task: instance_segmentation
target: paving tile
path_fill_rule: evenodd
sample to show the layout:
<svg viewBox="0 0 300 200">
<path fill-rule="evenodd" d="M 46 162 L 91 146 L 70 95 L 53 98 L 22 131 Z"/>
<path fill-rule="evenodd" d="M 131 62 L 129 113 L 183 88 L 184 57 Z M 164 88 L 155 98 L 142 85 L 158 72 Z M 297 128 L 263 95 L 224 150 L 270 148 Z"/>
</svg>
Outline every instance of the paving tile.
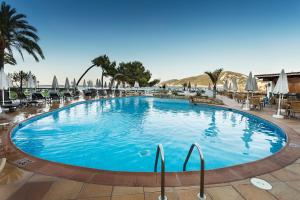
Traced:
<svg viewBox="0 0 300 200">
<path fill-rule="evenodd" d="M 300 198 L 300 192 L 290 187 L 285 183 L 281 182 L 275 182 L 271 185 L 274 187 L 270 191 L 274 196 L 281 200 L 299 200 Z"/>
<path fill-rule="evenodd" d="M 209 194 L 212 198 L 214 200 L 244 200 L 236 190 L 231 186 L 227 186 L 223 187 L 219 187 L 207 188 L 208 195 Z"/>
<path fill-rule="evenodd" d="M 71 199 L 75 199 L 79 193 L 82 187 L 83 183 L 78 182 L 64 179 L 61 179 L 61 180 L 54 182 L 53 183 L 51 187 L 44 197 L 43 200 L 58 200 Z"/>
<path fill-rule="evenodd" d="M 135 194 L 139 194 L 144 193 L 143 187 L 129 187 L 115 186 L 114 188 L 113 186 L 113 191 L 112 195 L 114 196 L 115 195 L 122 195 Z"/>
<path fill-rule="evenodd" d="M 61 180 L 61 178 L 50 176 L 43 175 L 39 174 L 35 174 L 27 181 L 30 182 L 40 182 L 47 181 L 45 182 L 52 181 L 54 182 L 55 181 Z"/>
<path fill-rule="evenodd" d="M 85 198 L 75 199 L 78 200 L 111 200 L 111 197 L 94 197 L 90 198 Z"/>
<path fill-rule="evenodd" d="M 288 166 L 284 169 L 288 169 L 287 170 L 292 172 L 300 176 L 300 164 L 293 164 Z"/>
<path fill-rule="evenodd" d="M 176 199 L 181 200 L 196 200 L 198 199 L 197 196 L 199 192 L 199 190 L 195 189 L 189 189 L 185 190 L 176 190 L 177 197 L 179 197 Z M 212 200 L 208 194 L 208 193 L 205 192 L 206 200 Z"/>
<path fill-rule="evenodd" d="M 117 196 L 113 196 L 112 195 L 111 200 L 144 200 L 144 194 L 135 194 L 131 195 L 127 195 Z"/>
<path fill-rule="evenodd" d="M 52 182 L 36 182 L 32 183 L 27 183 L 25 184 L 11 196 L 6 200 L 41 200 L 50 188 L 52 184 Z"/>
<path fill-rule="evenodd" d="M 157 200 L 158 198 L 161 194 L 160 192 L 155 192 L 153 193 L 145 193 L 145 200 Z M 167 199 L 170 200 L 177 200 L 176 196 L 174 192 L 166 192 Z"/>
<path fill-rule="evenodd" d="M 265 190 L 260 189 L 252 185 L 246 184 L 240 184 L 242 185 L 238 185 L 234 186 L 245 199 L 250 200 L 255 200 L 259 199 L 266 200 L 276 200 L 276 198 L 268 192 Z"/>
<path fill-rule="evenodd" d="M 277 178 L 282 181 L 287 181 L 300 180 L 300 175 L 298 175 L 286 169 L 283 169 L 270 173 Z"/>
<path fill-rule="evenodd" d="M 300 157 L 299 159 L 295 161 L 295 163 L 300 164 Z M 299 132 L 300 132 L 300 131 L 299 130 Z"/>
<path fill-rule="evenodd" d="M 289 186 L 299 191 L 300 191 L 300 181 L 288 181 L 290 182 L 286 182 Z"/>
<path fill-rule="evenodd" d="M 78 198 L 82 198 L 99 197 L 106 197 L 111 196 L 112 192 L 112 186 L 106 186 L 94 184 L 88 184 L 86 182 L 83 186 L 81 191 L 79 195 L 78 194 Z"/>
<path fill-rule="evenodd" d="M 161 187 L 144 187 L 144 192 L 160 192 L 161 191 Z M 165 190 L 166 192 L 170 192 L 174 190 L 173 189 L 172 187 L 166 187 Z M 187 188 L 189 188 L 188 186 Z"/>
</svg>

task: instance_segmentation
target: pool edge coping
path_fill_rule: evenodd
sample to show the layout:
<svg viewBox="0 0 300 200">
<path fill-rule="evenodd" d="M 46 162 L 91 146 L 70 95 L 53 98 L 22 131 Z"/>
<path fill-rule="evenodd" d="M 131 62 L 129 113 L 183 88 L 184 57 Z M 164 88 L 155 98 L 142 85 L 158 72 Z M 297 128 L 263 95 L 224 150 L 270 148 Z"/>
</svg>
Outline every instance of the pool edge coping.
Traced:
<svg viewBox="0 0 300 200">
<path fill-rule="evenodd" d="M 156 187 L 160 185 L 160 173 L 148 172 L 126 172 L 102 170 L 59 163 L 38 158 L 25 153 L 14 144 L 11 139 L 11 135 L 15 128 L 20 124 L 42 115 L 46 115 L 66 108 L 72 106 L 86 102 L 98 101 L 99 99 L 94 100 L 88 100 L 75 102 L 65 106 L 43 113 L 35 115 L 18 123 L 9 129 L 8 134 L 5 134 L 4 142 L 6 142 L 9 150 L 7 158 L 9 163 L 29 171 L 46 175 L 60 177 L 88 183 L 92 183 L 105 185 L 122 186 L 139 186 Z M 290 143 L 300 144 L 300 135 L 292 128 L 274 119 L 249 111 L 244 111 L 225 105 L 215 105 L 203 104 L 203 105 L 223 108 L 252 115 L 273 124 L 281 129 L 286 136 L 286 145 L 280 150 L 274 154 L 269 156 L 252 162 L 235 165 L 234 166 L 205 171 L 205 184 L 214 184 L 230 182 L 245 179 L 250 177 L 257 176 L 280 169 L 292 163 L 300 157 L 300 153 L 299 149 L 290 146 Z M 190 171 L 186 172 L 166 172 L 166 186 L 190 186 L 199 184 L 199 171 Z M 24 158 L 34 161 L 23 166 L 17 165 L 15 162 Z"/>
</svg>

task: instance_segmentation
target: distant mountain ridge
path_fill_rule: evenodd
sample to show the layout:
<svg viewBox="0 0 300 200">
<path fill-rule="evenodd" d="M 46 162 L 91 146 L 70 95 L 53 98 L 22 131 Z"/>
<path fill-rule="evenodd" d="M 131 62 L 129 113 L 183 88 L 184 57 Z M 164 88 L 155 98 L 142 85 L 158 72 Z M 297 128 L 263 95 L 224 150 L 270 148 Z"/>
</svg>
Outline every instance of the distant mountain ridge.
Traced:
<svg viewBox="0 0 300 200">
<path fill-rule="evenodd" d="M 208 75 L 204 74 L 204 73 L 196 76 L 194 76 L 188 77 L 180 79 L 173 79 L 161 82 L 160 85 L 164 85 L 165 84 L 168 86 L 181 86 L 185 83 L 191 83 L 192 87 L 196 86 L 195 85 L 199 87 L 208 87 L 209 84 L 211 84 L 211 82 L 208 76 Z M 223 71 L 221 74 L 221 75 L 220 79 L 218 83 L 218 87 L 222 87 L 226 79 L 227 81 L 228 79 L 229 83 L 230 83 L 233 78 L 236 78 L 238 85 L 239 91 L 245 90 L 244 89 L 246 83 L 247 77 L 247 76 L 241 73 L 229 71 Z M 264 86 L 261 81 L 258 81 L 258 85 L 261 91 L 262 90 L 264 89 Z"/>
</svg>

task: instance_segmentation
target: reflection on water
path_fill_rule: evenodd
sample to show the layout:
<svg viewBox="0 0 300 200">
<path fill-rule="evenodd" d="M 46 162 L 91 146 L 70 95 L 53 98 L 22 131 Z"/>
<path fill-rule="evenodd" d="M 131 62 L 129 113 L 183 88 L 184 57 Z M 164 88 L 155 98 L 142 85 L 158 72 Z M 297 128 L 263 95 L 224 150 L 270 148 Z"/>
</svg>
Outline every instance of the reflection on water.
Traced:
<svg viewBox="0 0 300 200">
<path fill-rule="evenodd" d="M 191 144 L 198 142 L 203 150 L 206 160 L 206 169 L 211 169 L 229 166 L 252 161 L 266 157 L 280 150 L 286 142 L 279 129 L 254 117 L 233 112 L 215 107 L 188 104 L 188 101 L 140 97 L 129 97 L 86 102 L 54 113 L 49 116 L 40 119 L 22 128 L 13 134 L 13 140 L 19 148 L 32 155 L 53 161 L 82 166 L 101 169 L 128 171 L 152 171 L 156 148 L 157 144 L 162 143 L 165 150 L 165 155 L 168 160 L 166 167 L 167 171 L 182 171 L 182 164 Z M 188 170 L 198 169 L 198 158 L 196 154 L 191 157 Z"/>
</svg>

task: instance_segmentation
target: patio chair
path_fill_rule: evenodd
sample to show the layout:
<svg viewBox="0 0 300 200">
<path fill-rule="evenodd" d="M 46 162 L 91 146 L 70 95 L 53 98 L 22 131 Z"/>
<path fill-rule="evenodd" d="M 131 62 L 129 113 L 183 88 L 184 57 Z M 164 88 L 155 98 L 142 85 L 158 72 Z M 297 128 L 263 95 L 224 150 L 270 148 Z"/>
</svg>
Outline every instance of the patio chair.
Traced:
<svg viewBox="0 0 300 200">
<path fill-rule="evenodd" d="M 290 112 L 290 116 L 291 116 L 295 117 L 296 115 L 296 113 L 300 113 L 300 101 L 291 101 L 290 104 L 290 109 L 289 107 Z"/>
<path fill-rule="evenodd" d="M 263 102 L 261 101 L 259 97 L 253 97 L 250 99 L 250 103 L 254 108 L 258 109 L 259 107 L 259 110 L 262 110 L 263 106 Z"/>
</svg>

